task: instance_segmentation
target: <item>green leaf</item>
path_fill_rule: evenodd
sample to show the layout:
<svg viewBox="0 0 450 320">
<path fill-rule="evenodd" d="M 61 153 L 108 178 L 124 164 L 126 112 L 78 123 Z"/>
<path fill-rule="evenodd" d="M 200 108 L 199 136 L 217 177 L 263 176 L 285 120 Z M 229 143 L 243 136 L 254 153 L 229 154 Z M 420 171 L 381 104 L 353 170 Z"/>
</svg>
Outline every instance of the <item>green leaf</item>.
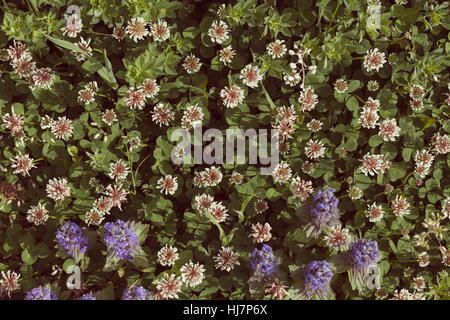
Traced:
<svg viewBox="0 0 450 320">
<path fill-rule="evenodd" d="M 104 49 L 104 53 L 105 65 L 96 72 L 107 82 L 108 86 L 109 84 L 115 91 L 118 87 L 118 85 L 113 72 L 111 63 L 107 57 L 106 49 Z"/>
<path fill-rule="evenodd" d="M 77 46 L 71 42 L 70 42 L 56 38 L 55 38 L 44 33 L 43 35 L 48 39 L 57 45 L 69 50 L 83 54 L 85 57 L 89 57 L 86 52 L 78 48 L 78 46 Z"/>
</svg>

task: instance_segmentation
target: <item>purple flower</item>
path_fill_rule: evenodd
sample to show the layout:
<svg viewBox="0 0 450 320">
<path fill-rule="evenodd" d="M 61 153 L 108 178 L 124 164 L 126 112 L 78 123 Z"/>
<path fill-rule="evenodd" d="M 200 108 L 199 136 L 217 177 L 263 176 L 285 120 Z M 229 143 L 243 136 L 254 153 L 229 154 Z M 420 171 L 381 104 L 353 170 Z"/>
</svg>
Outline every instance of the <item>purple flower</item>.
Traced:
<svg viewBox="0 0 450 320">
<path fill-rule="evenodd" d="M 81 254 L 85 252 L 88 248 L 88 239 L 86 235 L 84 235 L 80 227 L 76 223 L 72 222 L 63 222 L 56 232 L 56 239 L 58 244 L 67 251 L 67 253 L 73 257 L 76 257 L 77 254 Z"/>
<path fill-rule="evenodd" d="M 255 248 L 250 259 L 251 268 L 255 271 L 255 275 L 260 275 L 263 277 L 272 274 L 278 265 L 278 261 L 274 256 L 272 248 L 268 245 L 264 244 L 260 250 Z"/>
<path fill-rule="evenodd" d="M 26 300 L 58 300 L 55 293 L 44 287 L 40 286 L 29 291 L 26 297 Z"/>
<path fill-rule="evenodd" d="M 129 228 L 129 224 L 119 219 L 115 223 L 109 222 L 105 224 L 105 228 L 106 232 L 104 240 L 107 246 L 108 252 L 113 253 L 120 259 L 125 259 L 130 260 L 134 259 L 133 255 L 133 251 L 137 248 L 138 244 L 138 238 L 135 232 Z"/>
<path fill-rule="evenodd" d="M 357 268 L 360 267 L 364 267 L 369 265 L 376 261 L 378 254 L 378 247 L 377 242 L 370 239 L 361 239 L 354 243 L 349 251 L 349 261 L 353 267 Z"/>
<path fill-rule="evenodd" d="M 83 294 L 85 295 L 81 296 L 79 300 L 97 300 L 96 297 L 95 297 L 91 294 Z"/>
<path fill-rule="evenodd" d="M 333 273 L 331 269 L 331 265 L 325 261 L 313 261 L 307 265 L 303 267 L 304 276 L 305 280 L 305 286 L 303 294 L 309 299 L 315 295 L 322 299 L 331 296 L 332 292 L 330 287 L 330 283 Z"/>
<path fill-rule="evenodd" d="M 124 291 L 122 300 L 150 300 L 150 293 L 146 289 L 141 286 L 136 286 Z"/>
<path fill-rule="evenodd" d="M 325 261 L 312 261 L 308 266 L 305 275 L 305 281 L 307 286 L 311 286 L 315 288 L 320 288 L 329 284 L 331 279 L 333 275 L 330 264 Z"/>
<path fill-rule="evenodd" d="M 320 235 L 324 227 L 328 226 L 329 227 L 339 223 L 339 215 L 338 204 L 339 200 L 334 194 L 335 189 L 328 187 L 326 191 L 318 190 L 313 201 L 309 203 L 306 209 L 305 214 L 308 221 L 308 235 L 313 234 L 314 238 Z"/>
</svg>

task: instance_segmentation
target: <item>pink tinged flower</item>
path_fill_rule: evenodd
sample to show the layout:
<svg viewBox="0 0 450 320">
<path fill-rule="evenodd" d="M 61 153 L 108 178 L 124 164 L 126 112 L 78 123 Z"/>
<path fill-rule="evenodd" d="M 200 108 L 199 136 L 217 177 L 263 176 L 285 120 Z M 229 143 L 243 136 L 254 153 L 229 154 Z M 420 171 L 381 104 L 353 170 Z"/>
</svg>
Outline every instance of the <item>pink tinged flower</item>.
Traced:
<svg viewBox="0 0 450 320">
<path fill-rule="evenodd" d="M 182 280 L 187 286 L 194 287 L 198 285 L 203 281 L 205 269 L 203 265 L 196 263 L 195 264 L 191 261 L 189 261 L 189 263 L 184 264 L 180 269 Z"/>
<path fill-rule="evenodd" d="M 23 43 L 19 41 L 13 40 L 13 45 L 10 45 L 7 51 L 10 59 L 14 62 L 22 59 L 31 60 L 31 55 L 26 47 Z"/>
<path fill-rule="evenodd" d="M 32 61 L 32 60 L 31 56 L 23 56 L 21 59 L 15 60 L 12 63 L 13 69 L 14 67 L 14 71 L 21 79 L 23 78 L 27 78 L 31 76 L 36 68 L 36 63 Z"/>
<path fill-rule="evenodd" d="M 152 23 L 150 27 L 152 35 L 155 41 L 163 41 L 167 40 L 170 36 L 170 30 L 167 24 L 167 22 L 159 19 L 154 23 Z"/>
<path fill-rule="evenodd" d="M 201 125 L 204 115 L 204 114 L 201 108 L 197 105 L 192 105 L 194 106 L 188 106 L 186 110 L 184 111 L 182 119 L 182 127 L 188 129 L 190 129 L 198 126 Z"/>
<path fill-rule="evenodd" d="M 131 109 L 143 109 L 145 105 L 145 96 L 144 92 L 140 89 L 129 88 L 126 95 L 124 99 L 127 106 Z"/>
<path fill-rule="evenodd" d="M 258 82 L 262 80 L 262 76 L 261 76 L 259 68 L 257 66 L 253 66 L 250 64 L 248 64 L 241 70 L 240 75 L 240 79 L 242 79 L 243 83 L 248 86 L 252 88 L 256 88 L 258 86 Z"/>
<path fill-rule="evenodd" d="M 242 184 L 244 180 L 244 176 L 241 174 L 237 172 L 233 172 L 232 176 L 230 177 L 230 181 L 235 184 L 238 185 Z"/>
<path fill-rule="evenodd" d="M 22 275 L 15 273 L 17 272 L 11 272 L 11 270 L 9 270 L 5 273 L 3 270 L 1 273 L 2 279 L 0 279 L 0 292 L 6 292 L 10 298 L 10 294 L 14 291 L 16 291 L 20 289 L 19 279 Z"/>
<path fill-rule="evenodd" d="M 47 196 L 55 201 L 64 201 L 65 197 L 70 197 L 71 193 L 70 191 L 70 187 L 68 185 L 68 181 L 64 178 L 54 178 L 49 180 L 47 185 L 46 188 Z"/>
<path fill-rule="evenodd" d="M 2 116 L 3 123 L 3 127 L 7 129 L 11 130 L 13 136 L 14 135 L 20 133 L 23 129 L 24 120 L 24 116 L 19 114 L 17 116 L 14 111 L 12 109 L 11 114 L 7 113 Z"/>
<path fill-rule="evenodd" d="M 109 212 L 112 208 L 112 204 L 110 198 L 105 197 L 101 196 L 101 197 L 95 200 L 93 205 L 93 209 L 102 213 L 108 214 L 111 212 Z"/>
<path fill-rule="evenodd" d="M 216 42 L 216 43 L 220 44 L 226 41 L 229 37 L 229 32 L 228 25 L 224 22 L 220 20 L 219 22 L 215 21 L 212 24 L 209 30 L 208 29 L 208 34 L 210 37 L 212 42 Z"/>
<path fill-rule="evenodd" d="M 223 175 L 219 168 L 213 166 L 209 168 L 206 168 L 203 172 L 203 182 L 204 186 L 206 186 L 213 187 L 217 185 L 222 181 Z"/>
<path fill-rule="evenodd" d="M 269 283 L 268 288 L 265 289 L 265 293 L 271 294 L 272 295 L 272 299 L 277 299 L 282 300 L 287 293 L 288 293 L 286 289 L 288 288 L 287 286 L 283 285 L 283 282 L 278 280 L 279 279 L 275 279 L 275 280 Z"/>
<path fill-rule="evenodd" d="M 13 174 L 17 174 L 19 173 L 23 175 L 24 177 L 30 175 L 29 172 L 32 168 L 36 168 L 36 167 L 33 163 L 33 158 L 30 158 L 28 154 L 23 155 L 19 152 L 20 153 L 15 156 L 16 157 L 10 158 L 11 163 L 11 167 L 14 169 Z"/>
<path fill-rule="evenodd" d="M 365 108 L 364 108 L 359 118 L 359 122 L 363 128 L 373 129 L 376 127 L 379 117 L 379 116 L 376 111 L 373 111 L 369 109 Z"/>
<path fill-rule="evenodd" d="M 353 186 L 348 189 L 348 194 L 351 199 L 354 200 L 360 199 L 362 196 L 362 192 L 357 186 Z"/>
<path fill-rule="evenodd" d="M 65 15 L 66 21 L 66 26 L 60 29 L 63 33 L 63 35 L 67 35 L 69 37 L 75 38 L 82 30 L 83 25 L 82 20 L 77 14 L 76 14 L 69 15 Z"/>
<path fill-rule="evenodd" d="M 364 107 L 362 108 L 367 109 L 373 111 L 378 111 L 380 106 L 380 101 L 378 99 L 374 99 L 371 97 L 369 97 L 365 103 Z"/>
<path fill-rule="evenodd" d="M 418 291 L 421 291 L 426 288 L 426 283 L 424 278 L 419 276 L 420 277 L 417 277 L 413 278 L 414 289 Z"/>
<path fill-rule="evenodd" d="M 187 56 L 184 60 L 184 62 L 182 65 L 184 69 L 185 69 L 187 73 L 192 74 L 197 73 L 200 69 L 202 65 L 199 58 L 195 57 L 191 52 L 191 54 Z"/>
<path fill-rule="evenodd" d="M 105 213 L 95 209 L 94 207 L 85 214 L 85 221 L 88 226 L 92 225 L 99 226 L 104 219 L 105 217 Z"/>
<path fill-rule="evenodd" d="M 431 166 L 434 159 L 434 155 L 433 155 L 429 152 L 426 150 L 422 150 L 421 152 L 417 151 L 416 155 L 415 156 L 415 162 L 423 164 L 425 166 Z"/>
<path fill-rule="evenodd" d="M 232 85 L 229 87 L 225 87 L 225 88 L 221 90 L 220 95 L 223 100 L 223 105 L 227 107 L 228 108 L 234 108 L 236 107 L 243 102 L 244 98 L 244 90 L 237 85 Z"/>
<path fill-rule="evenodd" d="M 373 70 L 379 71 L 379 69 L 383 67 L 384 63 L 386 63 L 385 54 L 381 52 L 379 52 L 378 48 L 374 48 L 367 51 L 363 61 L 363 64 L 367 71 L 369 72 Z"/>
<path fill-rule="evenodd" d="M 383 218 L 384 212 L 381 205 L 377 205 L 376 203 L 371 204 L 373 205 L 368 205 L 368 206 L 365 212 L 366 216 L 369 220 L 371 222 L 377 222 L 381 220 Z"/>
<path fill-rule="evenodd" d="M 82 103 L 87 105 L 88 104 L 95 102 L 95 92 L 88 88 L 87 88 L 80 90 L 78 93 L 78 100 Z"/>
<path fill-rule="evenodd" d="M 307 123 L 307 128 L 313 132 L 318 132 L 322 127 L 323 123 L 321 121 L 314 119 Z"/>
<path fill-rule="evenodd" d="M 378 135 L 382 137 L 384 141 L 395 141 L 395 138 L 400 136 L 400 132 L 401 130 L 399 126 L 397 126 L 397 123 L 395 119 L 387 119 L 382 121 L 379 127 L 379 131 Z"/>
<path fill-rule="evenodd" d="M 255 223 L 257 224 L 252 224 L 251 228 L 251 232 L 250 236 L 253 238 L 253 242 L 260 243 L 269 241 L 272 237 L 271 231 L 271 227 L 267 222 L 263 225 L 259 223 Z"/>
<path fill-rule="evenodd" d="M 280 183 L 280 184 L 288 182 L 288 181 L 292 176 L 292 171 L 288 163 L 282 161 L 282 162 L 277 164 L 272 173 L 273 178 L 275 183 Z"/>
<path fill-rule="evenodd" d="M 411 100 L 410 102 L 412 110 L 414 111 L 418 111 L 422 110 L 423 106 L 423 101 L 421 100 Z"/>
<path fill-rule="evenodd" d="M 47 115 L 46 115 L 42 117 L 40 122 L 40 126 L 42 129 L 46 129 L 51 128 L 54 124 L 54 120 Z"/>
<path fill-rule="evenodd" d="M 34 83 L 34 86 L 38 86 L 38 87 L 50 89 L 54 79 L 54 75 L 50 68 L 46 67 L 48 68 L 45 68 L 35 69 L 33 73 L 32 77 L 31 77 Z"/>
<path fill-rule="evenodd" d="M 82 36 L 81 39 L 76 45 L 77 47 L 85 53 L 75 52 L 74 53 L 76 60 L 81 62 L 85 60 L 86 60 L 87 56 L 92 56 L 92 50 L 90 46 L 89 47 L 90 43 L 91 40 L 89 38 L 86 42 Z"/>
<path fill-rule="evenodd" d="M 287 85 L 291 86 L 295 86 L 296 85 L 301 81 L 301 77 L 299 73 L 295 71 L 294 71 L 290 73 L 286 73 L 283 75 L 283 79 Z"/>
<path fill-rule="evenodd" d="M 418 259 L 419 265 L 420 267 L 424 267 L 428 266 L 430 262 L 428 254 L 424 251 L 418 255 Z"/>
<path fill-rule="evenodd" d="M 299 177 L 294 177 L 291 183 L 292 193 L 293 193 L 293 197 L 298 198 L 302 201 L 304 201 L 313 193 L 312 182 L 303 180 Z"/>
<path fill-rule="evenodd" d="M 27 220 L 31 223 L 35 224 L 36 225 L 41 225 L 45 223 L 47 221 L 48 217 L 48 211 L 45 207 L 45 206 L 40 203 L 38 203 L 38 205 L 30 207 L 27 212 Z"/>
<path fill-rule="evenodd" d="M 310 111 L 314 109 L 318 102 L 318 95 L 314 93 L 314 90 L 310 88 L 305 88 L 301 93 L 299 98 L 298 101 L 300 104 L 300 110 L 303 111 Z"/>
<path fill-rule="evenodd" d="M 16 185 L 15 185 L 11 183 L 5 183 L 1 185 L 0 186 L 0 195 L 2 195 L 8 202 L 16 198 L 18 189 L 17 189 Z"/>
<path fill-rule="evenodd" d="M 219 60 L 226 65 L 230 63 L 231 63 L 232 60 L 235 54 L 235 50 L 233 50 L 231 45 L 228 46 L 219 51 Z"/>
<path fill-rule="evenodd" d="M 218 223 L 221 223 L 225 221 L 228 216 L 226 207 L 222 205 L 222 204 L 218 202 L 214 202 L 211 206 L 209 210 L 209 211 L 214 218 L 215 218 Z"/>
<path fill-rule="evenodd" d="M 152 120 L 157 123 L 161 127 L 162 125 L 169 126 L 171 120 L 173 120 L 175 116 L 175 114 L 171 109 L 169 104 L 158 103 L 154 108 L 155 109 L 151 112 L 152 114 Z"/>
<path fill-rule="evenodd" d="M 124 180 L 130 172 L 128 167 L 122 159 L 121 159 L 114 163 L 111 163 L 110 166 L 109 176 L 111 179 L 115 179 L 116 181 L 120 180 Z"/>
<path fill-rule="evenodd" d="M 297 116 L 295 111 L 295 107 L 292 105 L 289 107 L 284 107 L 286 106 L 279 107 L 277 108 L 278 120 L 279 121 L 284 121 L 288 122 L 295 123 L 297 119 Z"/>
<path fill-rule="evenodd" d="M 423 87 L 419 85 L 415 84 L 411 86 L 409 93 L 411 99 L 416 100 L 422 100 L 425 94 L 425 91 Z"/>
<path fill-rule="evenodd" d="M 214 198 L 211 196 L 206 194 L 203 194 L 195 196 L 194 201 L 193 208 L 201 212 L 202 214 L 204 210 L 209 210 L 213 203 L 214 203 Z"/>
<path fill-rule="evenodd" d="M 203 187 L 204 185 L 204 181 L 203 172 L 194 172 L 194 176 L 193 181 L 194 186 L 199 187 Z"/>
<path fill-rule="evenodd" d="M 173 298 L 178 299 L 178 295 L 181 291 L 182 282 L 180 278 L 180 277 L 175 276 L 177 275 L 173 273 L 169 275 L 169 274 L 165 273 L 163 277 L 159 280 L 158 279 L 157 285 L 158 295 L 162 297 L 160 298 L 167 299 Z"/>
<path fill-rule="evenodd" d="M 307 143 L 305 150 L 306 156 L 310 159 L 315 159 L 321 157 L 323 157 L 326 149 L 321 141 L 310 139 Z"/>
<path fill-rule="evenodd" d="M 339 224 L 326 229 L 324 239 L 327 247 L 340 251 L 344 251 L 347 250 L 351 240 L 350 234 L 348 229 L 344 228 Z"/>
<path fill-rule="evenodd" d="M 362 159 L 362 163 L 360 167 L 361 171 L 367 176 L 371 175 L 375 175 L 379 173 L 383 173 L 389 168 L 391 163 L 390 162 L 385 160 L 386 156 L 387 155 L 379 155 L 367 153 Z"/>
<path fill-rule="evenodd" d="M 269 43 L 267 46 L 267 51 L 269 55 L 270 55 L 272 59 L 281 58 L 286 54 L 287 49 L 284 43 L 284 40 L 280 40 L 278 39 L 273 42 Z"/>
<path fill-rule="evenodd" d="M 147 23 L 146 23 L 144 19 L 140 17 L 136 18 L 132 18 L 125 29 L 125 31 L 134 42 L 137 42 L 137 40 L 142 40 L 146 36 L 150 33 L 149 32 L 146 28 Z"/>
<path fill-rule="evenodd" d="M 234 269 L 235 265 L 240 265 L 240 262 L 238 261 L 239 257 L 238 253 L 232 251 L 231 247 L 225 247 L 221 246 L 223 247 L 219 250 L 219 252 L 214 258 L 215 262 L 216 260 L 215 268 L 220 270 L 229 272 Z"/>
<path fill-rule="evenodd" d="M 56 138 L 66 140 L 72 137 L 73 131 L 72 120 L 66 119 L 65 115 L 64 117 L 59 117 L 58 120 L 54 121 L 52 126 L 51 128 L 52 134 L 53 132 L 56 137 Z"/>
<path fill-rule="evenodd" d="M 450 152 L 450 137 L 446 134 L 445 134 L 441 136 L 440 133 L 435 133 L 432 138 L 431 144 L 430 151 L 436 154 L 445 154 Z"/>
<path fill-rule="evenodd" d="M 334 84 L 334 89 L 335 87 L 336 92 L 341 93 L 345 93 L 348 89 L 348 85 L 346 80 L 342 79 L 337 79 Z"/>
<path fill-rule="evenodd" d="M 103 112 L 102 117 L 103 122 L 104 122 L 109 126 L 111 126 L 115 121 L 119 121 L 117 119 L 116 113 L 112 109 L 110 110 L 105 110 L 107 111 Z"/>
<path fill-rule="evenodd" d="M 178 249 L 167 244 L 159 250 L 157 254 L 157 262 L 163 266 L 173 266 L 175 263 L 179 258 L 179 254 L 177 253 Z"/>
<path fill-rule="evenodd" d="M 290 121 L 286 121 L 282 120 L 283 121 L 278 121 L 277 125 L 273 127 L 276 129 L 277 129 L 282 140 L 283 141 L 292 138 L 292 134 L 295 130 L 294 126 L 293 128 L 294 122 Z"/>
<path fill-rule="evenodd" d="M 409 209 L 410 205 L 408 201 L 402 196 L 397 195 L 393 201 L 392 200 L 391 207 L 392 209 L 394 214 L 399 217 L 405 215 L 410 214 L 410 210 Z"/>
<path fill-rule="evenodd" d="M 450 250 L 443 246 L 440 246 L 439 248 L 441 252 L 442 256 L 442 265 L 443 263 L 446 267 L 450 267 Z"/>
<path fill-rule="evenodd" d="M 85 86 L 85 88 L 89 89 L 90 90 L 96 94 L 98 90 L 98 86 L 96 81 L 90 81 L 92 82 L 88 82 Z"/>
<path fill-rule="evenodd" d="M 442 209 L 441 211 L 444 217 L 446 218 L 450 217 L 450 196 L 448 196 L 444 201 L 443 199 Z"/>
<path fill-rule="evenodd" d="M 121 27 L 118 28 L 114 27 L 112 35 L 114 39 L 118 40 L 119 41 L 123 40 L 125 38 L 126 34 L 125 28 Z"/>
<path fill-rule="evenodd" d="M 120 211 L 121 209 L 121 203 L 127 201 L 126 196 L 128 195 L 128 191 L 124 189 L 122 184 L 118 184 L 120 185 L 108 185 L 103 193 L 109 198 L 113 207 L 118 207 Z"/>
<path fill-rule="evenodd" d="M 260 214 L 264 212 L 268 209 L 268 205 L 266 200 L 258 199 L 254 204 L 254 208 L 257 214 Z"/>
<path fill-rule="evenodd" d="M 173 177 L 170 175 L 166 175 L 165 177 L 161 177 L 157 182 L 157 186 L 156 187 L 157 189 L 161 189 L 161 193 L 163 193 L 173 195 L 176 191 L 178 187 L 177 178 L 178 177 Z"/>
<path fill-rule="evenodd" d="M 150 79 L 146 79 L 138 89 L 142 90 L 146 97 L 147 98 L 153 98 L 158 94 L 160 90 L 160 86 L 156 83 L 156 80 Z"/>
<path fill-rule="evenodd" d="M 423 179 L 424 178 L 429 174 L 430 167 L 422 164 L 423 163 L 416 163 L 415 168 L 415 174 L 416 172 L 418 176 Z M 422 185 L 420 184 L 422 183 L 418 184 L 416 185 Z"/>
</svg>

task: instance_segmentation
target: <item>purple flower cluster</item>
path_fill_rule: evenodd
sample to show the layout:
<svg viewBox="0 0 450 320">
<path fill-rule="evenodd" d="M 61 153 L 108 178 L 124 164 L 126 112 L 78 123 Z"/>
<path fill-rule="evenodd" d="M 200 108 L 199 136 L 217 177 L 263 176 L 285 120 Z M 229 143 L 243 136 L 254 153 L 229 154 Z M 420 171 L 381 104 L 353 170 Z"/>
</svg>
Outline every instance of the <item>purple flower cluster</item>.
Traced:
<svg viewBox="0 0 450 320">
<path fill-rule="evenodd" d="M 130 229 L 129 225 L 125 222 L 120 219 L 113 223 L 109 222 L 105 224 L 105 228 L 106 232 L 104 240 L 107 246 L 109 252 L 114 253 L 120 259 L 125 259 L 130 260 L 134 259 L 133 252 L 138 245 L 138 238 L 135 232 Z"/>
<path fill-rule="evenodd" d="M 79 300 L 97 300 L 96 297 L 95 297 L 91 294 L 83 294 L 85 295 L 81 296 Z"/>
<path fill-rule="evenodd" d="M 56 239 L 58 244 L 67 251 L 67 253 L 74 257 L 78 254 L 84 253 L 88 248 L 88 239 L 86 235 L 84 235 L 80 227 L 76 223 L 72 222 L 63 222 L 56 232 Z"/>
<path fill-rule="evenodd" d="M 312 261 L 307 267 L 305 273 L 305 278 L 306 286 L 316 288 L 321 288 L 325 286 L 329 285 L 330 281 L 333 276 L 333 272 L 331 270 L 331 266 L 328 262 L 324 261 Z"/>
<path fill-rule="evenodd" d="M 260 250 L 255 248 L 250 259 L 250 263 L 252 268 L 255 272 L 255 274 L 260 274 L 266 276 L 272 274 L 278 265 L 278 261 L 274 256 L 272 248 L 268 245 L 264 244 Z"/>
<path fill-rule="evenodd" d="M 309 206 L 306 211 L 306 215 L 309 221 L 309 224 L 311 228 L 311 232 L 313 232 L 315 236 L 319 235 L 324 227 L 334 225 L 338 223 L 339 219 L 339 215 L 338 204 L 339 200 L 334 194 L 335 189 L 328 187 L 326 191 L 318 190 L 313 201 L 309 203 Z"/>
<path fill-rule="evenodd" d="M 149 291 L 144 288 L 145 287 L 140 286 L 136 286 L 131 288 L 124 291 L 122 300 L 149 300 Z"/>
<path fill-rule="evenodd" d="M 29 291 L 26 297 L 26 300 L 58 300 L 58 299 L 55 293 L 44 287 L 40 286 Z"/>
<path fill-rule="evenodd" d="M 351 263 L 353 267 L 364 267 L 369 265 L 376 261 L 378 254 L 378 247 L 377 242 L 370 239 L 360 239 L 354 243 L 349 251 L 349 255 Z"/>
</svg>

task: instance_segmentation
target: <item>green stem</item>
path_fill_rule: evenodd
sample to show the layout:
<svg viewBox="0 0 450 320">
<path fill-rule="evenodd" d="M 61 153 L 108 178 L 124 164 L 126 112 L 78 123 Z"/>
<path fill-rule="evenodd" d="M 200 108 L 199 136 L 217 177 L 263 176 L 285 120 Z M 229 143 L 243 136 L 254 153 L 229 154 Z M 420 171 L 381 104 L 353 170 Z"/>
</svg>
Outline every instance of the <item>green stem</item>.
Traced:
<svg viewBox="0 0 450 320">
<path fill-rule="evenodd" d="M 144 162 L 152 155 L 150 154 L 142 160 L 138 166 L 135 172 L 136 177 L 137 179 L 137 174 L 139 169 Z"/>
<path fill-rule="evenodd" d="M 336 14 L 341 4 L 341 0 L 339 0 L 334 12 L 332 16 L 331 20 L 329 24 L 329 30 L 327 31 L 331 31 L 331 26 L 334 20 Z"/>
<path fill-rule="evenodd" d="M 366 102 L 360 97 L 356 94 L 351 94 L 363 103 L 365 104 Z"/>
<path fill-rule="evenodd" d="M 112 36 L 112 34 L 109 34 L 103 33 L 92 31 L 86 31 L 86 33 L 89 33 L 97 35 L 108 36 Z"/>
</svg>

